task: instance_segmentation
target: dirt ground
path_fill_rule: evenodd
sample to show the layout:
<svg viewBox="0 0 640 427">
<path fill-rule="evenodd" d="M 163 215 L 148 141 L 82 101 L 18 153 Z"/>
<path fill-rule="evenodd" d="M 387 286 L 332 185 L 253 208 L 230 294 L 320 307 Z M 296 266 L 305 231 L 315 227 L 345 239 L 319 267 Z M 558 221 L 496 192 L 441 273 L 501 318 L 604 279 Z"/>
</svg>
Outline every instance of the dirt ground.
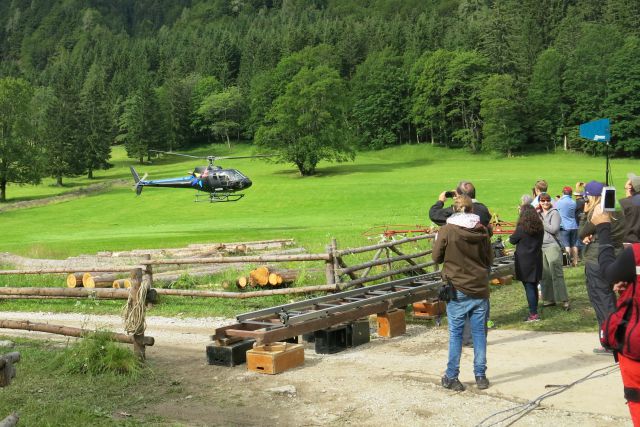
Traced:
<svg viewBox="0 0 640 427">
<path fill-rule="evenodd" d="M 244 364 L 232 368 L 207 365 L 205 349 L 215 328 L 234 322 L 223 318 L 175 319 L 147 316 L 147 334 L 155 338 L 156 345 L 147 349 L 147 358 L 157 372 L 171 372 L 173 382 L 181 388 L 172 398 L 147 406 L 141 414 L 157 414 L 178 425 L 197 426 L 344 426 L 416 426 L 435 425 L 446 426 L 503 425 L 568 426 L 611 426 L 632 425 L 623 399 L 620 375 L 611 357 L 592 354 L 597 339 L 594 334 L 576 333 L 548 333 L 502 330 L 492 330 L 489 335 L 487 375 L 492 384 L 488 390 L 480 391 L 475 388 L 472 370 L 472 349 L 464 349 L 460 378 L 467 386 L 467 391 L 457 393 L 442 389 L 439 384 L 447 359 L 447 331 L 430 323 L 408 325 L 407 335 L 389 339 L 377 337 L 374 329 L 369 343 L 331 355 L 315 354 L 313 344 L 306 343 L 304 366 L 276 375 L 248 372 Z M 29 313 L 29 320 L 74 326 L 99 327 L 122 330 L 121 319 L 116 316 L 92 316 L 68 314 Z M 519 419 L 529 402 L 556 389 L 548 385 L 569 385 L 594 372 L 606 375 L 575 384 L 561 393 L 543 400 L 536 408 Z M 0 312 L 0 318 L 25 320 L 25 313 Z M 52 337 L 34 332 L 8 332 L 24 336 Z"/>
</svg>

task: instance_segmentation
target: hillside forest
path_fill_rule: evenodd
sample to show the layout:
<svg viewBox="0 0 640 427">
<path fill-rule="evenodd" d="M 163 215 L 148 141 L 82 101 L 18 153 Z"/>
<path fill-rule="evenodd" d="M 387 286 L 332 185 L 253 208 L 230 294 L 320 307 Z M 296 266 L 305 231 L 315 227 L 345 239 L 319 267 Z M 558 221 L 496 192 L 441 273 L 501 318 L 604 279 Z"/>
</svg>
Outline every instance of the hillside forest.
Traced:
<svg viewBox="0 0 640 427">
<path fill-rule="evenodd" d="M 240 139 L 255 145 L 254 152 L 277 153 L 276 161 L 295 165 L 302 175 L 313 175 L 320 160 L 341 161 L 352 159 L 358 150 L 378 149 L 400 144 L 432 144 L 509 156 L 525 152 L 567 149 L 601 155 L 606 145 L 578 138 L 577 124 L 604 117 L 611 118 L 613 156 L 640 156 L 640 2 L 636 0 L 0 0 L 0 201 L 6 201 L 7 183 L 36 183 L 49 176 L 62 186 L 64 177 L 93 174 L 109 167 L 111 146 L 122 143 L 129 157 L 143 163 L 149 150 L 187 150 L 215 142 L 229 146 Z"/>
</svg>

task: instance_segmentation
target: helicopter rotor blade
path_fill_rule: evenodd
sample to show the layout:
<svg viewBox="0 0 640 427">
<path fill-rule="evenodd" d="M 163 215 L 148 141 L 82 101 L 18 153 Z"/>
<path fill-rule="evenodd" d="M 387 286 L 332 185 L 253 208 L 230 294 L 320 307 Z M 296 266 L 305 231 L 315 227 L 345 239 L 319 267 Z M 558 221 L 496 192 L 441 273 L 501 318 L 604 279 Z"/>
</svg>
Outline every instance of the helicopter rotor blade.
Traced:
<svg viewBox="0 0 640 427">
<path fill-rule="evenodd" d="M 260 155 L 242 156 L 209 156 L 212 157 L 216 160 L 225 159 L 234 159 L 253 158 L 257 158 L 272 157 L 277 156 L 274 154 L 258 154 Z"/>
<path fill-rule="evenodd" d="M 165 154 L 180 156 L 184 157 L 200 159 L 205 159 L 205 160 L 209 157 L 205 156 L 197 156 L 179 153 L 178 153 L 167 151 L 155 150 L 151 149 L 147 151 Z"/>
</svg>

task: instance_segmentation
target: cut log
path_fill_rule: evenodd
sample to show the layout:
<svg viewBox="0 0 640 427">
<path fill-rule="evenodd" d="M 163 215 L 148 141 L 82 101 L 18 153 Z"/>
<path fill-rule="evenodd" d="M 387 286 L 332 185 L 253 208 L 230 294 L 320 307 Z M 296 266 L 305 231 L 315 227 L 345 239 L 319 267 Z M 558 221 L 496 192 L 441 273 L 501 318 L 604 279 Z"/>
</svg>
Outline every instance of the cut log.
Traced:
<svg viewBox="0 0 640 427">
<path fill-rule="evenodd" d="M 265 266 L 261 266 L 250 272 L 250 282 L 257 285 L 262 287 L 266 286 L 269 282 L 269 269 Z"/>
<path fill-rule="evenodd" d="M 106 289 L 100 288 L 91 289 L 83 288 L 51 288 L 29 287 L 16 287 L 12 288 L 4 287 L 0 287 L 0 299 L 6 296 L 59 297 L 63 298 L 68 297 L 94 297 L 98 299 L 128 299 L 130 291 L 125 289 L 116 289 L 110 288 Z M 156 290 L 152 288 L 147 291 L 147 297 L 146 302 L 154 303 L 157 302 L 157 295 Z"/>
<path fill-rule="evenodd" d="M 242 276 L 238 277 L 236 282 L 237 286 L 239 289 L 243 289 L 247 288 L 250 284 L 249 278 L 245 276 Z"/>
<path fill-rule="evenodd" d="M 286 284 L 290 284 L 297 280 L 299 273 L 295 270 L 272 270 L 270 274 L 268 280 L 270 285 L 275 286 Z"/>
<path fill-rule="evenodd" d="M 129 279 L 117 279 L 112 282 L 112 287 L 117 289 L 124 288 L 128 289 L 132 287 L 131 280 Z"/>
<path fill-rule="evenodd" d="M 91 330 L 65 326 L 31 322 L 30 321 L 12 320 L 8 320 L 0 319 L 0 328 L 34 331 L 56 334 L 75 337 L 85 337 L 96 332 Z M 111 333 L 111 338 L 115 341 L 123 343 L 134 344 L 134 338 L 132 335 L 128 335 L 121 333 Z M 149 346 L 154 346 L 154 338 L 146 336 L 144 338 L 144 345 Z"/>
<path fill-rule="evenodd" d="M 85 273 L 83 272 L 75 272 L 77 273 L 72 273 L 67 276 L 66 283 L 68 288 L 82 287 L 83 285 L 83 277 Z"/>
<path fill-rule="evenodd" d="M 113 287 L 113 282 L 119 278 L 115 274 L 109 274 L 85 273 L 83 277 L 83 284 L 85 288 L 104 288 Z"/>
</svg>

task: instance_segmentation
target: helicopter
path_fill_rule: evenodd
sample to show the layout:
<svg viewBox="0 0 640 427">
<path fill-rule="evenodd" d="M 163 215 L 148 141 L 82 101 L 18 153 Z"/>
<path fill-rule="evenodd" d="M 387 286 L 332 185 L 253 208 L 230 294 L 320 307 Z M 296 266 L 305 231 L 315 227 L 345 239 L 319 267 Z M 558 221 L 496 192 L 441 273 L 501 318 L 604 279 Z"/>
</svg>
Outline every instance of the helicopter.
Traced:
<svg viewBox="0 0 640 427">
<path fill-rule="evenodd" d="M 219 202 L 234 202 L 239 200 L 245 195 L 237 192 L 251 187 L 253 181 L 236 169 L 223 168 L 214 164 L 214 161 L 222 159 L 233 159 L 267 157 L 272 155 L 232 156 L 195 156 L 186 154 L 153 150 L 148 150 L 152 152 L 207 160 L 209 165 L 196 167 L 188 176 L 155 180 L 147 180 L 147 173 L 141 178 L 133 166 L 129 167 L 135 181 L 134 188 L 137 195 L 141 194 L 144 187 L 188 188 L 208 193 L 210 203 Z M 196 203 L 200 195 L 196 194 Z"/>
</svg>

